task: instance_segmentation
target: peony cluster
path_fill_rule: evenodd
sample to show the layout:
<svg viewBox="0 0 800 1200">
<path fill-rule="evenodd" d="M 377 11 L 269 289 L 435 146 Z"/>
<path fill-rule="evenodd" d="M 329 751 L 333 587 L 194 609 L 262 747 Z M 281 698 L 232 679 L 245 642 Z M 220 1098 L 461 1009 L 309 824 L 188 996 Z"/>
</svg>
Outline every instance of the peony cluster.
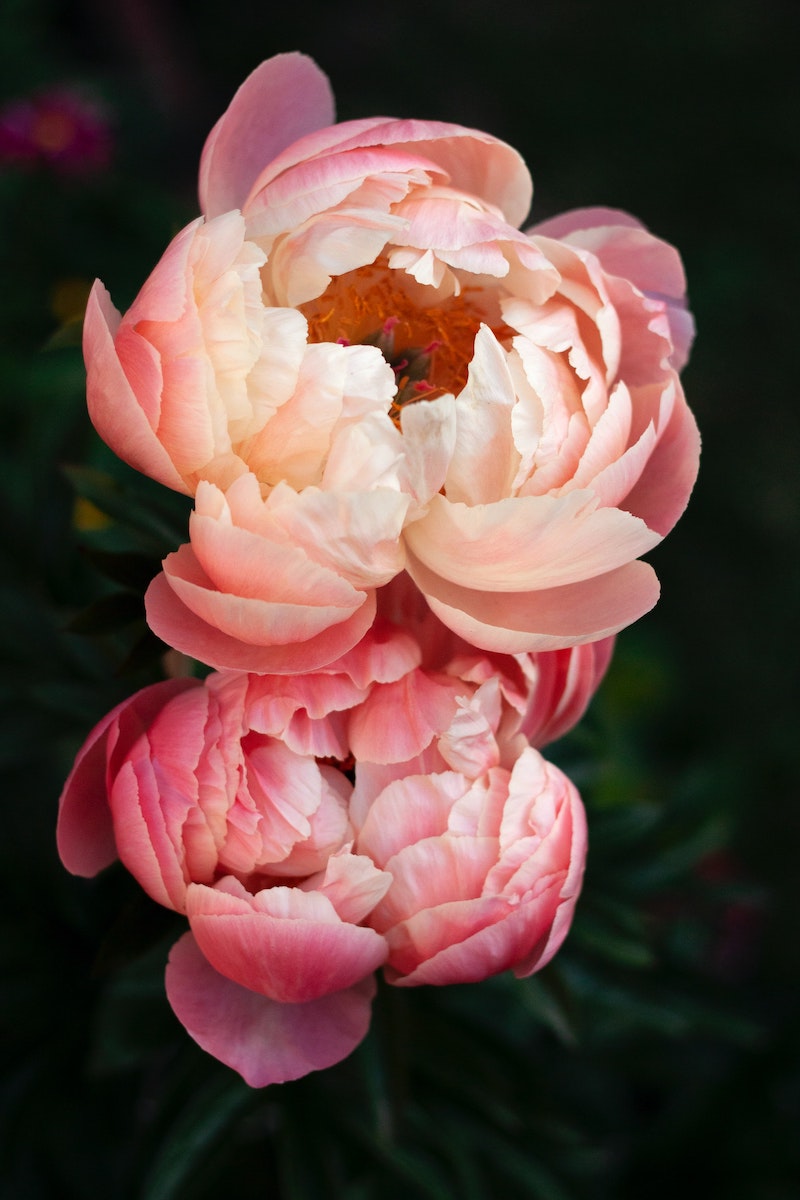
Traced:
<svg viewBox="0 0 800 1200">
<path fill-rule="evenodd" d="M 178 234 L 122 317 L 98 280 L 89 299 L 84 334 L 89 412 L 99 433 L 120 457 L 158 482 L 194 497 L 186 542 L 168 555 L 146 595 L 147 621 L 167 644 L 213 669 L 205 679 L 170 680 L 144 689 L 109 714 L 88 737 L 62 794 L 57 841 L 67 869 L 90 876 L 118 857 L 153 899 L 187 916 L 189 929 L 172 950 L 165 980 L 171 1006 L 194 1039 L 256 1086 L 291 1079 L 342 1060 L 366 1034 L 377 969 L 396 987 L 476 981 L 509 969 L 523 977 L 545 965 L 564 941 L 579 892 L 586 854 L 586 818 L 575 786 L 539 752 L 579 721 L 603 675 L 616 633 L 656 603 L 657 577 L 640 558 L 670 530 L 687 502 L 697 469 L 699 438 L 678 379 L 693 334 L 677 252 L 620 211 L 585 209 L 520 232 L 532 198 L 530 177 L 518 153 L 489 135 L 449 124 L 380 118 L 335 124 L 329 82 L 309 58 L 289 53 L 267 61 L 246 80 L 208 138 L 199 170 L 202 216 Z"/>
</svg>

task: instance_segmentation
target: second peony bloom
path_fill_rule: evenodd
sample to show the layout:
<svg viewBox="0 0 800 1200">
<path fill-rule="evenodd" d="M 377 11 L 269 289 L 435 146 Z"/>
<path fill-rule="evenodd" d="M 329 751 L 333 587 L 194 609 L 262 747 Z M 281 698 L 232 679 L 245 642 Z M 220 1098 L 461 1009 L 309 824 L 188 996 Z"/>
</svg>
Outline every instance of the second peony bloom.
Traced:
<svg viewBox="0 0 800 1200">
<path fill-rule="evenodd" d="M 378 118 L 335 124 L 330 85 L 311 59 L 289 53 L 264 62 L 244 83 L 207 140 L 200 171 L 201 217 L 176 236 L 129 311 L 120 318 L 99 281 L 88 305 L 84 339 L 90 414 L 101 436 L 132 466 L 196 498 L 188 543 L 167 558 L 147 597 L 148 620 L 165 642 L 219 669 L 297 673 L 329 664 L 358 643 L 374 619 L 376 591 L 406 571 L 441 621 L 477 648 L 500 653 L 558 650 L 608 637 L 646 612 L 658 599 L 657 577 L 640 558 L 670 530 L 686 504 L 698 468 L 699 438 L 678 379 L 693 334 L 679 255 L 625 213 L 583 210 L 522 232 L 533 188 L 520 155 L 488 134 L 437 122 Z"/>
<path fill-rule="evenodd" d="M 227 672 L 154 684 L 124 701 L 92 730 L 66 783 L 59 810 L 58 848 L 67 869 L 89 877 L 119 858 L 153 900 L 186 916 L 189 927 L 169 953 L 166 990 L 176 1015 L 197 1042 L 256 1086 L 293 1079 L 346 1058 L 367 1032 L 376 969 L 400 987 L 477 980 L 510 968 L 524 975 L 546 964 L 567 933 L 580 889 L 586 852 L 585 816 L 578 793 L 565 776 L 527 744 L 530 733 L 545 741 L 576 721 L 594 689 L 608 648 L 582 647 L 538 658 L 483 655 L 447 636 L 433 616 L 411 631 L 381 619 L 353 650 L 329 667 L 305 674 L 274 676 Z"/>
</svg>

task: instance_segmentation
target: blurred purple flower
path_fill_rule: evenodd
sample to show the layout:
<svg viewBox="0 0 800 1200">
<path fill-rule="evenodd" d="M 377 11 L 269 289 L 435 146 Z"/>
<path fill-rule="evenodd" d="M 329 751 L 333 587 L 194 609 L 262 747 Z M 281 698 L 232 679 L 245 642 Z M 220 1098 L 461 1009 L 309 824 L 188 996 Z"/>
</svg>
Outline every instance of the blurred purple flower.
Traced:
<svg viewBox="0 0 800 1200">
<path fill-rule="evenodd" d="M 0 111 L 0 164 L 15 164 L 28 166 L 43 163 L 62 173 L 79 173 L 103 169 L 111 158 L 112 142 L 109 122 L 101 107 L 69 87 L 48 89 L 8 103 Z"/>
</svg>

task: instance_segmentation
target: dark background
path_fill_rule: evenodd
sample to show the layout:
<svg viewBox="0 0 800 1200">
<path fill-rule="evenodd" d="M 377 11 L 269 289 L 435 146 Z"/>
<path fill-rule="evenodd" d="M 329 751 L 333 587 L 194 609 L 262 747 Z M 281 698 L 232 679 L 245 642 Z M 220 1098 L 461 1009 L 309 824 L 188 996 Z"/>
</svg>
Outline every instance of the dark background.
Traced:
<svg viewBox="0 0 800 1200">
<path fill-rule="evenodd" d="M 0 761 L 7 772 L 2 794 L 4 1084 L 0 1125 L 4 1194 L 19 1200 L 204 1197 L 226 1186 L 269 1197 L 518 1196 L 557 1200 L 702 1194 L 741 1200 L 791 1200 L 800 1191 L 800 1007 L 798 1003 L 797 794 L 798 428 L 796 302 L 798 270 L 798 6 L 753 0 L 478 3 L 474 0 L 286 5 L 192 2 L 6 0 L 0 15 L 0 105 L 54 84 L 77 86 L 104 105 L 114 138 L 111 168 L 95 175 L 5 165 L 0 176 L 2 477 Z M 119 869 L 92 883 L 66 876 L 52 846 L 58 791 L 80 740 L 110 705 L 157 676 L 154 666 L 131 654 L 139 635 L 136 589 L 122 598 L 86 559 L 85 545 L 154 550 L 154 537 L 119 511 L 111 530 L 87 531 L 61 466 L 86 463 L 114 473 L 135 521 L 156 502 L 100 448 L 84 413 L 82 364 L 63 299 L 101 276 L 121 308 L 130 302 L 172 234 L 196 213 L 195 169 L 205 135 L 246 73 L 271 54 L 292 48 L 309 52 L 331 76 L 341 119 L 380 114 L 442 119 L 486 129 L 519 148 L 534 174 L 534 221 L 576 206 L 602 204 L 627 209 L 683 252 L 699 336 L 683 381 L 705 440 L 701 475 L 687 515 L 652 559 L 664 586 L 659 608 L 622 636 L 613 669 L 583 729 L 553 751 L 583 788 L 593 837 L 585 902 L 565 952 L 536 980 L 380 997 L 374 1034 L 348 1064 L 295 1084 L 254 1094 L 189 1043 L 162 998 L 163 949 L 174 933 Z M 66 628 L 76 613 L 113 597 L 92 638 Z"/>
</svg>

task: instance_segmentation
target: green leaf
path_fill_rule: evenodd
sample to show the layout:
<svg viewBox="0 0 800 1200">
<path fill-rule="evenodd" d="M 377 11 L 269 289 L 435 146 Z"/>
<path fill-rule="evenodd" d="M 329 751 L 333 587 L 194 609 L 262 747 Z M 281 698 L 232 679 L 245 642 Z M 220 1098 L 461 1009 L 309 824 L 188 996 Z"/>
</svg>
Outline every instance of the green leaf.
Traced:
<svg viewBox="0 0 800 1200">
<path fill-rule="evenodd" d="M 190 1197 L 191 1191 L 182 1192 L 184 1187 L 203 1165 L 213 1149 L 233 1127 L 242 1113 L 258 1097 L 237 1074 L 226 1072 L 197 1092 L 181 1112 L 155 1156 L 142 1188 L 139 1200 L 174 1200 L 182 1194 Z"/>
</svg>

